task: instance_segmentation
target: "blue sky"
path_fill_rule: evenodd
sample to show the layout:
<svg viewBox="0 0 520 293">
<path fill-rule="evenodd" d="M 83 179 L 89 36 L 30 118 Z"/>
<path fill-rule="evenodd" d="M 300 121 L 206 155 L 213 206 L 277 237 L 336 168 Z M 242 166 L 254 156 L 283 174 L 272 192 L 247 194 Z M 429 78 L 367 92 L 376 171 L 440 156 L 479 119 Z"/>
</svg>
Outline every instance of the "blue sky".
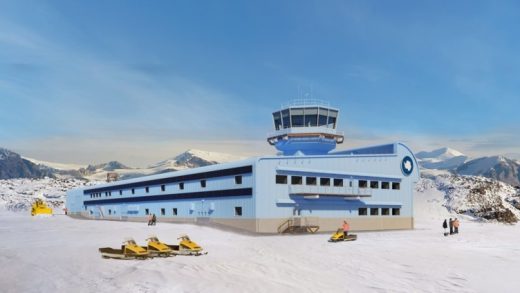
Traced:
<svg viewBox="0 0 520 293">
<path fill-rule="evenodd" d="M 39 159 L 64 162 L 87 163 L 117 159 L 132 165 L 145 165 L 193 148 L 250 155 L 274 153 L 264 140 L 272 125 L 270 113 L 297 96 L 299 88 L 341 109 L 339 128 L 345 131 L 347 139 L 343 148 L 398 140 L 406 142 L 418 151 L 448 145 L 474 156 L 492 154 L 520 153 L 520 38 L 520 3 L 512 1 L 276 1 L 0 1 L 0 145 Z"/>
</svg>

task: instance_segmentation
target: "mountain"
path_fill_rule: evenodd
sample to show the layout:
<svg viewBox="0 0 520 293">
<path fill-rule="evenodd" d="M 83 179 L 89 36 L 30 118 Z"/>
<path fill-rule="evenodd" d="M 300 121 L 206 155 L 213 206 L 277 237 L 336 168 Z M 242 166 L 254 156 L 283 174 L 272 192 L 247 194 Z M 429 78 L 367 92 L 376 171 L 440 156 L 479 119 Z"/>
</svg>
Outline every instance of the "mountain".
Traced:
<svg viewBox="0 0 520 293">
<path fill-rule="evenodd" d="M 53 173 L 52 169 L 39 166 L 23 158 L 18 154 L 9 150 L 0 147 L 0 179 L 23 178 L 41 178 L 47 176 L 51 176 L 52 178 Z"/>
<path fill-rule="evenodd" d="M 493 179 L 476 176 L 462 176 L 450 174 L 434 175 L 421 174 L 422 177 L 415 187 L 414 202 L 416 209 L 422 211 L 421 217 L 443 218 L 465 216 L 479 220 L 492 220 L 507 223 L 516 223 L 520 218 L 520 192 L 510 185 Z"/>
<path fill-rule="evenodd" d="M 455 169 L 455 173 L 462 175 L 472 175 L 481 176 L 498 180 L 515 186 L 520 186 L 520 164 L 516 161 L 507 158 L 502 156 L 493 156 L 489 157 L 485 157 L 479 158 L 466 162 Z"/>
<path fill-rule="evenodd" d="M 201 167 L 221 163 L 239 160 L 243 159 L 243 157 L 227 154 L 190 149 L 190 150 L 176 156 L 176 157 L 159 162 L 148 167 L 158 171 L 171 170 L 177 170 Z"/>
<path fill-rule="evenodd" d="M 429 152 L 423 151 L 416 154 L 416 157 L 421 167 L 428 169 L 439 169 L 444 170 L 453 169 L 463 164 L 469 157 L 460 152 L 456 150 L 446 147 L 443 148 L 437 149 Z"/>
</svg>

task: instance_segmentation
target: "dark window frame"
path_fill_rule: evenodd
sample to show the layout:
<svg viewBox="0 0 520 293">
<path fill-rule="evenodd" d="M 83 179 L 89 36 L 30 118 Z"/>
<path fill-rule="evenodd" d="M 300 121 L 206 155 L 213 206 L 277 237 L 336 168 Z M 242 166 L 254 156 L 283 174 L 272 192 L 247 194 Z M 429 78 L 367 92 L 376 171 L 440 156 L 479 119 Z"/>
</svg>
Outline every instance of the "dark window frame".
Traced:
<svg viewBox="0 0 520 293">
<path fill-rule="evenodd" d="M 301 176 L 291 176 L 291 185 L 302 185 L 303 183 L 303 177 Z"/>
<path fill-rule="evenodd" d="M 276 175 L 275 180 L 276 184 L 287 184 L 288 182 L 288 176 L 286 175 Z"/>
<path fill-rule="evenodd" d="M 400 190 L 400 183 L 398 182 L 392 182 L 392 190 Z"/>
<path fill-rule="evenodd" d="M 381 189 L 390 189 L 390 183 L 388 182 L 383 181 L 382 183 L 381 181 Z"/>
<path fill-rule="evenodd" d="M 331 179 L 332 178 L 326 177 L 320 177 L 320 186 L 330 186 L 331 182 L 330 178 Z"/>
<path fill-rule="evenodd" d="M 305 184 L 308 185 L 314 186 L 317 185 L 317 177 L 306 177 L 305 180 Z"/>
<path fill-rule="evenodd" d="M 358 183 L 358 187 L 361 188 L 368 188 L 368 181 L 366 180 L 359 180 Z"/>
<path fill-rule="evenodd" d="M 344 180 L 340 178 L 333 178 L 333 186 L 336 187 L 343 187 L 344 185 Z"/>
<path fill-rule="evenodd" d="M 392 208 L 392 216 L 400 216 L 400 208 Z"/>
<path fill-rule="evenodd" d="M 360 207 L 362 208 L 358 208 L 358 216 L 367 216 L 368 214 L 368 209 L 365 207 Z"/>
<path fill-rule="evenodd" d="M 370 216 L 379 216 L 380 212 L 379 214 L 379 208 L 377 208 L 371 207 L 370 210 Z"/>
<path fill-rule="evenodd" d="M 384 216 L 389 216 L 390 214 L 390 208 L 381 208 L 381 215 Z"/>
<path fill-rule="evenodd" d="M 379 181 L 370 181 L 370 188 L 373 189 L 379 189 Z"/>
</svg>

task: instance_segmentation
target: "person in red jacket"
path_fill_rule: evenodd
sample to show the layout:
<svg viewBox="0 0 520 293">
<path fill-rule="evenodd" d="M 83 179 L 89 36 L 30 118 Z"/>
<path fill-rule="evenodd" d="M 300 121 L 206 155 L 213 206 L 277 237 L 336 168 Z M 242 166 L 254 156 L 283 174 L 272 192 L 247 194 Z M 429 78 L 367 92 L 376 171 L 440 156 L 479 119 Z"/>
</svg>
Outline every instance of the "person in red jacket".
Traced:
<svg viewBox="0 0 520 293">
<path fill-rule="evenodd" d="M 345 239 L 346 238 L 348 234 L 348 232 L 350 229 L 350 227 L 346 220 L 345 220 L 342 226 L 344 235 Z"/>
</svg>

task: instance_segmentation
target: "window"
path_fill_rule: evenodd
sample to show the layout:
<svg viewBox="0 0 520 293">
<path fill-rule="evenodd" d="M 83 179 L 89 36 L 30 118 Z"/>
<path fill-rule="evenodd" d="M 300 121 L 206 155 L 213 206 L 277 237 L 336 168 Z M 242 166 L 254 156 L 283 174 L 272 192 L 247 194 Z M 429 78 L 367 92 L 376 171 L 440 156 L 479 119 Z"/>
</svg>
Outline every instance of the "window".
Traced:
<svg viewBox="0 0 520 293">
<path fill-rule="evenodd" d="M 333 185 L 336 187 L 342 187 L 343 185 L 343 179 L 340 179 L 337 178 L 333 179 Z"/>
<path fill-rule="evenodd" d="M 366 216 L 367 214 L 367 208 L 358 208 L 358 215 L 361 216 Z"/>
<path fill-rule="evenodd" d="M 179 188 L 180 190 L 184 190 L 184 182 L 180 182 L 182 183 L 179 183 Z"/>
<path fill-rule="evenodd" d="M 135 194 L 135 189 L 132 188 L 131 193 L 134 194 Z"/>
<path fill-rule="evenodd" d="M 149 187 L 145 187 L 145 192 L 148 193 L 149 193 Z"/>
<path fill-rule="evenodd" d="M 388 216 L 390 214 L 389 212 L 389 208 L 382 208 L 381 210 L 381 214 L 384 216 Z"/>
<path fill-rule="evenodd" d="M 200 186 L 203 188 L 207 187 L 206 186 L 206 180 L 200 180 Z"/>
<path fill-rule="evenodd" d="M 399 216 L 400 214 L 400 208 L 392 208 L 392 215 L 395 216 Z"/>
<path fill-rule="evenodd" d="M 378 189 L 379 187 L 379 182 L 377 181 L 370 181 L 370 188 L 374 189 Z"/>
<path fill-rule="evenodd" d="M 292 108 L 290 112 L 291 112 L 291 127 L 303 127 L 304 125 L 304 110 L 301 108 Z"/>
<path fill-rule="evenodd" d="M 353 181 L 349 180 L 349 187 L 352 187 L 352 182 Z"/>
<path fill-rule="evenodd" d="M 173 208 L 172 210 L 173 214 L 173 216 L 177 216 L 177 208 Z"/>
<path fill-rule="evenodd" d="M 301 185 L 302 183 L 302 177 L 300 176 L 291 176 L 291 184 L 296 185 Z"/>
<path fill-rule="evenodd" d="M 317 126 L 318 114 L 318 108 L 305 108 L 304 111 L 304 125 L 307 127 L 315 127 Z"/>
<path fill-rule="evenodd" d="M 285 175 L 276 175 L 276 184 L 287 184 L 287 176 Z"/>
<path fill-rule="evenodd" d="M 111 191 L 107 194 L 110 196 L 111 196 Z"/>
<path fill-rule="evenodd" d="M 389 182 L 382 182 L 381 184 L 381 188 L 384 189 L 389 189 Z"/>
<path fill-rule="evenodd" d="M 119 194 L 122 195 L 123 191 L 121 190 L 119 190 Z"/>
<path fill-rule="evenodd" d="M 108 192 L 105 192 L 105 196 L 107 197 L 108 196 Z"/>
<path fill-rule="evenodd" d="M 87 206 L 84 206 L 84 210 L 86 211 L 87 210 Z"/>
<path fill-rule="evenodd" d="M 392 182 L 392 189 L 395 190 L 399 190 L 400 188 L 400 183 L 398 182 Z"/>
<path fill-rule="evenodd" d="M 330 178 L 320 178 L 320 185 L 323 186 L 330 186 Z"/>
<path fill-rule="evenodd" d="M 235 176 L 235 184 L 242 184 L 242 176 L 238 175 L 240 176 Z"/>
<path fill-rule="evenodd" d="M 368 184 L 367 186 L 367 181 L 365 180 L 359 180 L 359 188 L 367 188 Z"/>
<path fill-rule="evenodd" d="M 161 215 L 164 216 L 165 214 L 165 208 L 161 208 Z"/>
<path fill-rule="evenodd" d="M 306 177 L 306 185 L 316 185 L 317 183 L 317 178 L 315 177 Z"/>
<path fill-rule="evenodd" d="M 145 214 L 148 215 L 149 215 L 149 209 L 145 209 Z"/>
<path fill-rule="evenodd" d="M 283 128 L 289 128 L 291 127 L 290 122 L 290 114 L 288 109 L 282 111 L 282 118 Z"/>
<path fill-rule="evenodd" d="M 371 216 L 375 216 L 379 215 L 379 208 L 370 208 L 370 214 Z"/>
<path fill-rule="evenodd" d="M 112 214 L 112 210 L 110 209 L 108 211 L 110 216 Z"/>
<path fill-rule="evenodd" d="M 238 207 L 240 206 L 234 208 L 235 212 L 235 216 L 242 216 L 242 207 Z"/>
<path fill-rule="evenodd" d="M 165 185 L 161 185 L 161 191 L 164 192 L 165 190 Z"/>
</svg>

